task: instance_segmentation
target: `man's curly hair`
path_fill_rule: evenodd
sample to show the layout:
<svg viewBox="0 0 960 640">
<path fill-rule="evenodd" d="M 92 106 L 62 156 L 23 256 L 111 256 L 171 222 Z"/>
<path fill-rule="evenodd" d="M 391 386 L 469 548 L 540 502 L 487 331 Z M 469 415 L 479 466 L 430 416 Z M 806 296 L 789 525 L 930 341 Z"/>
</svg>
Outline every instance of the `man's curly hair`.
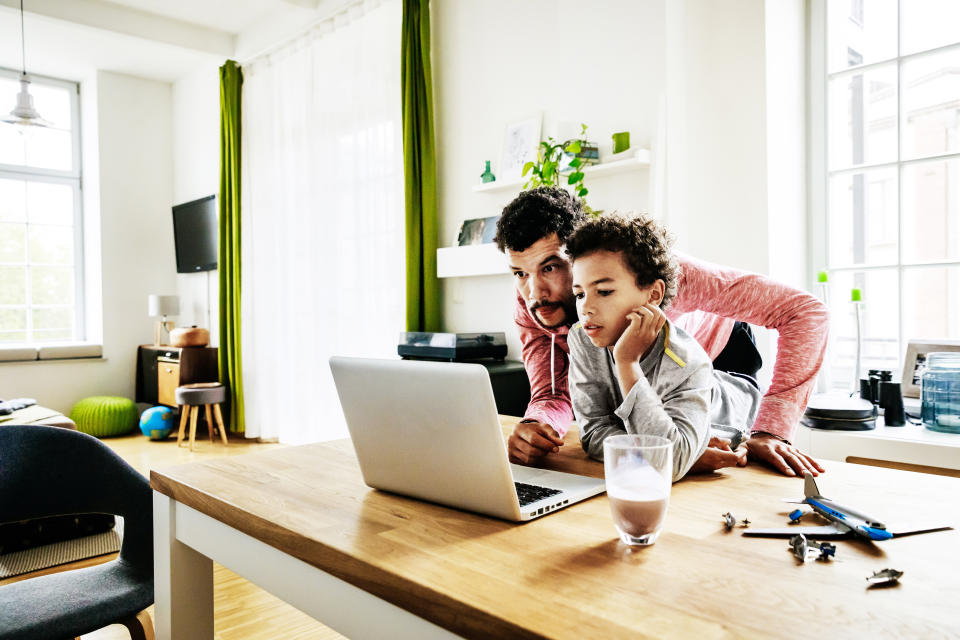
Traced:
<svg viewBox="0 0 960 640">
<path fill-rule="evenodd" d="M 585 218 L 581 202 L 566 190 L 558 187 L 540 187 L 535 189 L 522 192 L 504 208 L 497 225 L 497 231 L 494 239 L 499 250 L 523 251 L 542 238 L 556 233 L 561 244 L 564 244 L 576 225 Z"/>
<path fill-rule="evenodd" d="M 566 250 L 572 261 L 598 251 L 606 251 L 620 253 L 629 270 L 633 272 L 639 287 L 647 287 L 660 278 L 665 284 L 664 296 L 660 306 L 665 309 L 677 292 L 677 283 L 680 272 L 678 264 L 671 249 L 672 239 L 666 230 L 648 216 L 628 217 L 616 213 L 593 218 L 578 226 L 567 240 Z"/>
</svg>

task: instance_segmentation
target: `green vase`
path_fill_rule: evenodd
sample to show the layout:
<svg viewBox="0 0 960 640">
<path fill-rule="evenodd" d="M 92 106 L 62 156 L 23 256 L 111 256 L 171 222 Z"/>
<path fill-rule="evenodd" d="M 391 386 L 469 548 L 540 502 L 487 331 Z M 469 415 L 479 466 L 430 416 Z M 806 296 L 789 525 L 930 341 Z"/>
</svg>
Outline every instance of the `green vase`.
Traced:
<svg viewBox="0 0 960 640">
<path fill-rule="evenodd" d="M 487 183 L 495 181 L 495 175 L 492 173 L 489 160 L 485 160 L 485 170 L 481 175 L 481 179 L 483 183 Z"/>
</svg>

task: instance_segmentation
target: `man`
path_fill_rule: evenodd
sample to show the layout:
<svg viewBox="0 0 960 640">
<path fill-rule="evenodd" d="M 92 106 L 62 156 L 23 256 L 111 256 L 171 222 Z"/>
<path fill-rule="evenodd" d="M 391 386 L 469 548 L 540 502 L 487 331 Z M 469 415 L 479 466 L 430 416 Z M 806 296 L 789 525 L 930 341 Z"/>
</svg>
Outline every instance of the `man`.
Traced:
<svg viewBox="0 0 960 640">
<path fill-rule="evenodd" d="M 792 435 L 811 391 L 826 345 L 829 317 L 825 306 L 812 296 L 761 276 L 700 262 L 677 253 L 681 271 L 677 294 L 665 315 L 698 340 L 718 369 L 741 375 L 755 374 L 760 365 L 747 322 L 779 331 L 778 354 L 771 383 L 745 445 L 733 451 L 725 440 L 713 438 L 692 471 L 707 471 L 746 463 L 748 458 L 767 463 L 785 475 L 819 474 L 824 468 L 791 444 Z M 517 300 L 514 316 L 523 346 L 522 353 L 531 388 L 531 400 L 524 417 L 507 442 L 510 460 L 527 465 L 558 449 L 573 417 L 568 386 L 569 354 L 566 335 L 577 319 L 570 266 L 564 249 L 567 238 L 585 215 L 579 201 L 562 188 L 543 187 L 522 193 L 506 206 L 498 223 L 495 241 L 506 257 L 516 282 Z"/>
</svg>

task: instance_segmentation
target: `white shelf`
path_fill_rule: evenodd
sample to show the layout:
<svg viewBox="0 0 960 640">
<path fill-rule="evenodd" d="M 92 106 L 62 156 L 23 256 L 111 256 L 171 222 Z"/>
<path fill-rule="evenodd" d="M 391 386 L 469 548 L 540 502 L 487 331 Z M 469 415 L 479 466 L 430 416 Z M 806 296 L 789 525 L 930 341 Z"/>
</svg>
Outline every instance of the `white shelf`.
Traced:
<svg viewBox="0 0 960 640">
<path fill-rule="evenodd" d="M 438 248 L 437 253 L 437 278 L 509 274 L 505 256 L 498 250 L 496 245 L 492 243 L 487 244 Z"/>
<path fill-rule="evenodd" d="M 642 149 L 636 151 L 633 156 L 626 158 L 589 166 L 584 169 L 585 177 L 600 177 L 630 172 L 650 168 L 650 151 Z M 488 192 L 519 191 L 528 180 L 524 179 L 501 182 L 497 181 L 475 185 L 471 188 L 475 192 Z"/>
</svg>

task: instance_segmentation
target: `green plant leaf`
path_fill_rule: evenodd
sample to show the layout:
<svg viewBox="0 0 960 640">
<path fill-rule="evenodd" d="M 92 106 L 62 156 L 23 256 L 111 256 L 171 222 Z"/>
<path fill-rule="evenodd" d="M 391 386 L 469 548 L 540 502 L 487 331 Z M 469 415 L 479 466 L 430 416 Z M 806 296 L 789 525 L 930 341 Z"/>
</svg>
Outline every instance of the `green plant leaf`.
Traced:
<svg viewBox="0 0 960 640">
<path fill-rule="evenodd" d="M 589 192 L 587 188 L 583 187 L 578 190 L 577 195 L 582 198 L 582 197 L 586 196 Z"/>
<path fill-rule="evenodd" d="M 523 167 L 522 174 L 524 176 L 526 176 L 529 171 L 535 167 L 536 163 L 532 161 L 528 161 Z"/>
<path fill-rule="evenodd" d="M 564 150 L 569 153 L 575 154 L 580 153 L 582 148 L 580 140 L 575 140 L 568 144 Z"/>
<path fill-rule="evenodd" d="M 576 171 L 570 175 L 571 184 L 577 183 L 582 181 L 584 177 L 584 173 L 580 171 Z"/>
<path fill-rule="evenodd" d="M 580 167 L 582 164 L 582 160 L 579 158 L 574 158 L 569 164 L 569 166 L 575 169 Z"/>
</svg>

